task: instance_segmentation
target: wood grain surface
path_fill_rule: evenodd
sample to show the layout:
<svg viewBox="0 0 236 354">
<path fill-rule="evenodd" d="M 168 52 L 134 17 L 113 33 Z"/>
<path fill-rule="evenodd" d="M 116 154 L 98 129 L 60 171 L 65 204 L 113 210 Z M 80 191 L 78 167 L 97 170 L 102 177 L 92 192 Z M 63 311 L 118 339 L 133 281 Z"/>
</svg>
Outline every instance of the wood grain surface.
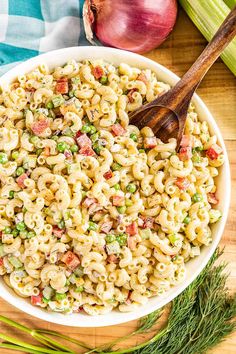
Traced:
<svg viewBox="0 0 236 354">
<path fill-rule="evenodd" d="M 221 60 L 218 60 L 209 71 L 202 83 L 197 92 L 207 105 L 214 116 L 223 134 L 228 151 L 231 166 L 232 182 L 232 194 L 231 207 L 226 227 L 220 245 L 225 247 L 225 251 L 222 258 L 229 262 L 228 269 L 230 276 L 228 281 L 228 285 L 231 291 L 236 292 L 236 180 L 236 79 L 226 67 Z M 173 32 L 167 41 L 159 48 L 148 53 L 147 57 L 164 65 L 180 76 L 182 76 L 198 56 L 206 45 L 206 41 L 183 12 L 180 9 L 178 17 L 177 24 Z M 81 328 L 65 327 L 44 322 L 30 316 L 16 309 L 4 301 L 0 299 L 0 313 L 24 324 L 32 328 L 40 328 L 56 330 L 82 340 L 93 346 L 99 345 L 106 342 L 129 333 L 136 327 L 136 321 L 129 322 L 118 326 L 99 328 Z M 236 333 L 229 337 L 221 344 L 210 352 L 216 354 L 236 354 Z M 148 337 L 147 335 L 143 335 L 131 339 L 123 343 L 125 347 L 134 345 Z M 10 335 L 14 336 L 13 331 L 9 331 L 7 326 L 0 324 L 0 330 Z M 1 354 L 9 354 L 13 351 L 7 351 L 1 350 Z"/>
</svg>

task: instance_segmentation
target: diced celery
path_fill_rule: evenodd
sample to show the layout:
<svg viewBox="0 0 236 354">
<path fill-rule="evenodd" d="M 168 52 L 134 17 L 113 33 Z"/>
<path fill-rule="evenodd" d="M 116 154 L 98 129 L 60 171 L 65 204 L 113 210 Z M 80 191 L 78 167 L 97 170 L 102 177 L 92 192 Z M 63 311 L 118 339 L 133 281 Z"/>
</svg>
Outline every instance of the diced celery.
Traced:
<svg viewBox="0 0 236 354">
<path fill-rule="evenodd" d="M 120 253 L 120 249 L 121 251 L 119 243 L 116 241 L 113 242 L 106 245 L 106 248 L 108 255 L 115 254 L 116 254 Z"/>
<path fill-rule="evenodd" d="M 149 239 L 152 234 L 151 230 L 148 228 L 144 229 L 139 231 L 140 235 L 143 240 L 148 239 Z"/>
<path fill-rule="evenodd" d="M 233 9 L 236 5 L 236 0 L 224 0 L 225 4 L 231 9 Z"/>
<path fill-rule="evenodd" d="M 22 263 L 19 259 L 13 256 L 10 256 L 8 259 L 9 261 L 12 265 L 13 266 L 16 268 L 18 268 L 22 267 L 23 264 Z"/>
<path fill-rule="evenodd" d="M 53 96 L 52 101 L 55 108 L 58 107 L 60 107 L 65 101 L 63 97 L 61 96 L 63 95 L 56 95 L 58 96 Z"/>
<path fill-rule="evenodd" d="M 212 209 L 209 211 L 209 215 L 210 219 L 209 221 L 210 223 L 214 223 L 218 221 L 222 216 L 222 215 L 221 211 L 220 211 L 216 209 Z"/>
<path fill-rule="evenodd" d="M 173 243 L 173 246 L 176 242 L 177 240 L 178 242 L 179 238 L 176 234 L 173 233 L 173 234 L 168 235 L 168 237 L 172 245 Z"/>
<path fill-rule="evenodd" d="M 82 277 L 84 274 L 83 267 L 82 266 L 78 266 L 74 271 L 73 273 L 78 277 Z"/>
<path fill-rule="evenodd" d="M 43 291 L 43 293 L 42 291 L 44 297 L 47 299 L 51 299 L 55 292 L 50 286 L 46 286 Z"/>
<path fill-rule="evenodd" d="M 4 248 L 3 244 L 1 242 L 0 245 L 0 257 L 3 257 L 5 255 Z"/>
<path fill-rule="evenodd" d="M 199 0 L 179 0 L 180 3 L 188 15 L 207 40 L 210 41 L 230 11 L 230 9 L 223 0 L 209 0 L 205 1 Z M 234 38 L 227 47 L 226 47 L 221 56 L 222 59 L 232 72 L 236 76 L 236 38 Z M 227 2 L 230 6 L 234 4 L 236 0 L 227 0 Z"/>
</svg>

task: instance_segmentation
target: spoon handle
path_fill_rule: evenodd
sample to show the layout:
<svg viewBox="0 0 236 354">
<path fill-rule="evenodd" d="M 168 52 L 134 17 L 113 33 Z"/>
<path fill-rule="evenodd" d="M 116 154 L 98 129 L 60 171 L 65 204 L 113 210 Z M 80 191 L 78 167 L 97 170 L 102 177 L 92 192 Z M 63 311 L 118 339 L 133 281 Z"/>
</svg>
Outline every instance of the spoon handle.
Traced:
<svg viewBox="0 0 236 354">
<path fill-rule="evenodd" d="M 205 49 L 179 82 L 167 93 L 166 102 L 168 107 L 177 113 L 181 111 L 187 110 L 190 101 L 194 92 L 209 69 L 216 60 L 220 55 L 224 49 L 230 42 L 236 34 L 236 5 L 233 10 L 229 14 L 224 21 L 216 33 Z"/>
</svg>

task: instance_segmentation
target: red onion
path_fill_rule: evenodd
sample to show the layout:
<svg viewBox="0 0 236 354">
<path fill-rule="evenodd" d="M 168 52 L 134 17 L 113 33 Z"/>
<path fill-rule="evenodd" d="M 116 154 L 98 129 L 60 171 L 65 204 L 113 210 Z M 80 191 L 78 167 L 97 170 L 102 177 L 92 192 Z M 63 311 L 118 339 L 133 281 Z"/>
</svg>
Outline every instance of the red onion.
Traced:
<svg viewBox="0 0 236 354">
<path fill-rule="evenodd" d="M 85 30 L 87 39 L 93 44 L 93 32 L 102 44 L 139 53 L 144 53 L 160 45 L 166 38 L 173 28 L 176 20 L 177 12 L 177 0 L 85 0 L 83 13 Z"/>
</svg>

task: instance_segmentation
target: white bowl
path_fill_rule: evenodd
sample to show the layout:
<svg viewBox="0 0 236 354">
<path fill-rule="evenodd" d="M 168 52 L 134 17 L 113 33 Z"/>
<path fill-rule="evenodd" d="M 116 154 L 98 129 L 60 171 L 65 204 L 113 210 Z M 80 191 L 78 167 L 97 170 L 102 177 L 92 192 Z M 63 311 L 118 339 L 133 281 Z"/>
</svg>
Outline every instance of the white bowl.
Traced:
<svg viewBox="0 0 236 354">
<path fill-rule="evenodd" d="M 57 313 L 51 313 L 30 304 L 30 301 L 19 297 L 1 280 L 0 285 L 0 293 L 2 298 L 17 308 L 33 316 L 50 322 L 68 326 L 87 327 L 96 327 L 114 325 L 137 319 L 167 304 L 177 296 L 195 279 L 205 266 L 216 248 L 221 238 L 226 221 L 230 202 L 230 174 L 229 163 L 225 146 L 221 133 L 213 117 L 201 99 L 195 94 L 193 100 L 200 119 L 207 121 L 210 127 L 210 131 L 216 135 L 226 157 L 224 165 L 221 167 L 220 174 L 217 180 L 219 203 L 218 207 L 223 213 L 222 219 L 212 226 L 213 237 L 213 241 L 209 247 L 202 247 L 200 256 L 193 259 L 187 263 L 187 275 L 185 281 L 180 285 L 176 286 L 161 297 L 154 297 L 149 299 L 148 303 L 135 310 L 135 312 L 125 313 L 114 311 L 107 314 L 94 317 L 84 314 L 77 314 L 65 315 Z M 32 70 L 42 63 L 46 63 L 51 68 L 65 64 L 68 60 L 73 59 L 77 60 L 102 58 L 107 61 L 116 64 L 123 62 L 135 67 L 152 69 L 158 76 L 159 80 L 173 85 L 180 79 L 176 75 L 161 65 L 142 56 L 129 52 L 106 47 L 92 47 L 74 47 L 52 51 L 48 53 L 37 56 L 17 66 L 1 77 L 0 81 L 0 85 L 14 80 L 19 74 L 23 74 Z"/>
</svg>

